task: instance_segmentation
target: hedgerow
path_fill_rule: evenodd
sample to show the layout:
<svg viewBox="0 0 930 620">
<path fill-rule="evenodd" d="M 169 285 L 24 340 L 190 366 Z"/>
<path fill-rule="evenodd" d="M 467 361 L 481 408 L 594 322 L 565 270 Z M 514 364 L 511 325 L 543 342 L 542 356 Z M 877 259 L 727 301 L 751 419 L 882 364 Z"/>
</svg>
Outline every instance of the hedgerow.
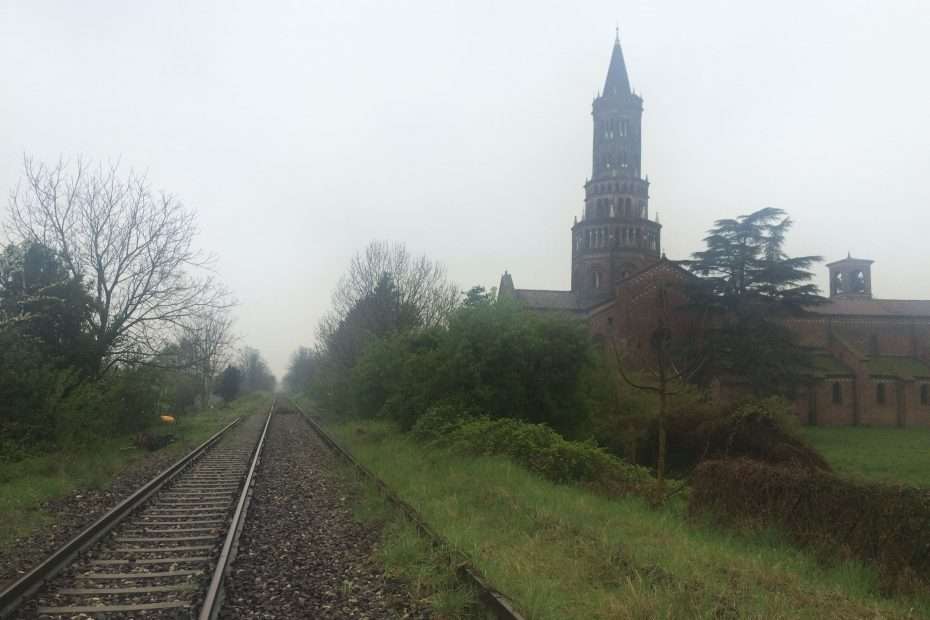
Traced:
<svg viewBox="0 0 930 620">
<path fill-rule="evenodd" d="M 868 482 L 842 478 L 826 472 L 794 467 L 774 466 L 746 459 L 707 461 L 698 466 L 692 479 L 689 507 L 691 514 L 707 513 L 728 524 L 751 528 L 775 527 L 788 532 L 797 543 L 855 557 L 878 566 L 885 588 L 891 591 L 911 589 L 917 583 L 930 584 L 930 492 L 915 487 Z"/>
<path fill-rule="evenodd" d="M 793 415 L 787 402 L 779 398 L 747 400 L 725 408 L 708 403 L 693 402 L 673 412 L 666 422 L 669 448 L 668 458 L 670 469 L 681 475 L 686 475 L 703 460 L 747 458 L 771 464 L 823 471 L 832 470 L 827 462 L 799 433 L 797 417 Z M 646 439 L 640 442 L 637 463 L 652 464 L 656 461 L 657 430 L 653 421 L 646 434 Z"/>
</svg>

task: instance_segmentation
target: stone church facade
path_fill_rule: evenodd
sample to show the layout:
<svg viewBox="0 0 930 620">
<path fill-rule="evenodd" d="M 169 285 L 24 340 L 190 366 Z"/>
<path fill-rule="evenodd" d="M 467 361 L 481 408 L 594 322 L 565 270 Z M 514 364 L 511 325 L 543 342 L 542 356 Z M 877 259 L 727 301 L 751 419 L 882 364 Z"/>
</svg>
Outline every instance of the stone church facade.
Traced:
<svg viewBox="0 0 930 620">
<path fill-rule="evenodd" d="M 618 343 L 631 365 L 648 365 L 651 354 L 648 340 L 660 313 L 671 317 L 668 323 L 678 337 L 694 336 L 700 328 L 681 308 L 684 297 L 679 284 L 694 276 L 661 253 L 661 224 L 649 214 L 649 181 L 641 173 L 643 99 L 632 90 L 619 39 L 614 44 L 604 88 L 591 105 L 594 129 L 591 179 L 585 183 L 584 212 L 571 228 L 572 262 L 570 291 L 516 289 L 512 275 L 505 272 L 498 287 L 501 298 L 513 298 L 534 311 L 567 313 L 588 321 L 594 337 Z M 803 423 L 818 425 L 915 426 L 930 427 L 930 300 L 879 300 L 872 296 L 871 260 L 849 257 L 826 265 L 830 274 L 829 301 L 784 322 L 816 361 L 793 405 Z M 738 377 L 721 377 L 714 381 L 714 397 L 725 403 L 746 393 Z M 657 313 L 656 294 L 661 286 L 668 306 Z"/>
</svg>

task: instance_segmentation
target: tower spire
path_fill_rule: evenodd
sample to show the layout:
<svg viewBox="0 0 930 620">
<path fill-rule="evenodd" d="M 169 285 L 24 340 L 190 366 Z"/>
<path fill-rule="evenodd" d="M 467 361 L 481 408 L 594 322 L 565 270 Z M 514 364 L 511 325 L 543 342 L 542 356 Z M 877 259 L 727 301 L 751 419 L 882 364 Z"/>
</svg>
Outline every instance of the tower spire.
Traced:
<svg viewBox="0 0 930 620">
<path fill-rule="evenodd" d="M 619 26 L 616 27 L 616 36 L 606 80 L 603 92 L 605 96 L 622 96 L 630 94 L 631 90 L 629 79 L 619 38 Z"/>
</svg>

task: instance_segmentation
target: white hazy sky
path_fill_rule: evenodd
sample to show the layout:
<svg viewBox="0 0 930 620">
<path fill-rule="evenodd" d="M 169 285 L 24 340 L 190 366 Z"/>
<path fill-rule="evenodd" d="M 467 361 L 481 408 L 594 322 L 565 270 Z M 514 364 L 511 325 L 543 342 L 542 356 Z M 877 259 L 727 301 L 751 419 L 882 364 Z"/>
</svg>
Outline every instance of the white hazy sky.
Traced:
<svg viewBox="0 0 930 620">
<path fill-rule="evenodd" d="M 45 160 L 81 156 L 146 171 L 155 188 L 171 191 L 199 213 L 200 245 L 218 256 L 218 272 L 238 297 L 237 328 L 244 342 L 259 348 L 280 377 L 294 348 L 314 341 L 315 327 L 350 256 L 372 238 L 405 241 L 410 249 L 443 262 L 459 286 L 494 285 L 507 268 L 520 288 L 568 288 L 571 221 L 582 210 L 584 180 L 591 174 L 591 100 L 605 76 L 617 23 L 633 85 L 644 96 L 644 167 L 652 183 L 651 210 L 661 214 L 665 252 L 680 259 L 701 248 L 702 233 L 716 220 L 772 205 L 787 210 L 796 222 L 788 251 L 837 259 L 851 253 L 876 260 L 873 275 L 876 296 L 930 299 L 930 4 L 927 0 L 635 1 L 350 1 L 260 2 L 165 0 L 159 2 L 0 0 L 0 189 L 13 188 L 21 174 L 24 153 Z"/>
</svg>

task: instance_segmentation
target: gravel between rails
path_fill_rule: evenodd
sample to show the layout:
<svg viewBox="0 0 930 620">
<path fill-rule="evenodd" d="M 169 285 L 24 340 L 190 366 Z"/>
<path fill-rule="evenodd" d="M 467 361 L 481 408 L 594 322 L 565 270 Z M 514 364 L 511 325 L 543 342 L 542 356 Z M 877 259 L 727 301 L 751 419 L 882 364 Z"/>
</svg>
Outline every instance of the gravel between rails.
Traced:
<svg viewBox="0 0 930 620">
<path fill-rule="evenodd" d="M 264 425 L 265 415 L 252 415 L 235 427 L 201 458 L 92 547 L 81 554 L 80 558 L 44 586 L 36 597 L 24 603 L 12 617 L 17 619 L 52 618 L 157 618 L 174 620 L 190 618 L 192 611 L 199 608 L 221 546 L 229 519 L 256 442 Z M 134 606 L 169 604 L 174 608 L 102 612 L 86 609 L 104 606 Z M 212 497 L 219 485 L 223 487 L 223 497 Z M 202 528 L 195 531 L 183 531 L 191 527 Z M 206 525 L 191 522 L 210 520 Z M 163 591 L 150 591 L 153 586 Z"/>
<path fill-rule="evenodd" d="M 106 489 L 79 489 L 63 497 L 51 500 L 42 505 L 43 512 L 52 516 L 54 522 L 14 541 L 0 550 L 0 590 L 23 575 L 156 475 L 174 463 L 196 445 L 192 443 L 181 452 L 173 451 L 162 451 L 145 454 L 142 459 L 134 463 L 117 476 Z"/>
<path fill-rule="evenodd" d="M 430 618 L 427 609 L 413 601 L 408 592 L 385 576 L 381 568 L 372 558 L 380 533 L 353 520 L 352 503 L 354 490 L 335 471 L 341 465 L 298 414 L 281 412 L 273 418 L 237 555 L 226 581 L 226 597 L 220 617 L 228 619 L 332 619 L 377 620 L 389 618 Z"/>
</svg>

